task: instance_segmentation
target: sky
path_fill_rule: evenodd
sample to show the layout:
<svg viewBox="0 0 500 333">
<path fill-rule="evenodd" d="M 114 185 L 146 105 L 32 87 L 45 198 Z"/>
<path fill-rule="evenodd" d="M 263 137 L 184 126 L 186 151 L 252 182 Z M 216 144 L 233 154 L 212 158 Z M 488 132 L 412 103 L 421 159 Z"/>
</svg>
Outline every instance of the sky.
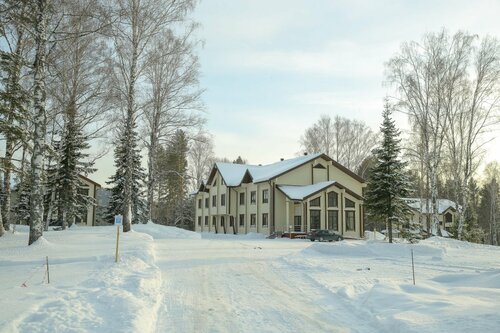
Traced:
<svg viewBox="0 0 500 333">
<path fill-rule="evenodd" d="M 216 156 L 234 159 L 240 155 L 253 164 L 266 164 L 293 157 L 301 152 L 299 140 L 304 130 L 318 120 L 322 114 L 343 116 L 364 121 L 375 130 L 379 128 L 384 97 L 393 95 L 393 89 L 385 84 L 384 65 L 398 50 L 403 41 L 420 41 L 424 34 L 445 28 L 452 33 L 462 29 L 480 36 L 491 35 L 500 37 L 500 1 L 429 1 L 283 0 L 202 0 L 194 13 L 194 19 L 201 24 L 198 35 L 204 42 L 204 46 L 199 52 L 201 67 L 201 87 L 206 89 L 203 99 L 206 108 L 207 128 L 214 136 Z M 95 164 L 99 171 L 92 177 L 102 184 L 112 173 L 112 153 Z M 497 138 L 488 147 L 487 160 L 500 160 L 500 150 L 494 147 L 500 143 Z M 395 114 L 398 124 L 404 129 L 407 124 L 404 115 Z"/>
</svg>

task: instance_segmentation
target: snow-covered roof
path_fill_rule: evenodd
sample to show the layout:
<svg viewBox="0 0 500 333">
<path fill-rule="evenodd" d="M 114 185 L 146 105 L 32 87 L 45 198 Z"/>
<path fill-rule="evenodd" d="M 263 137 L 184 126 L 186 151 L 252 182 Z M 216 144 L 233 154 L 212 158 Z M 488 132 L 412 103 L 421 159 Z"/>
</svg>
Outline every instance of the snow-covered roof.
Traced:
<svg viewBox="0 0 500 333">
<path fill-rule="evenodd" d="M 432 203 L 430 199 L 412 198 L 405 198 L 406 203 L 413 209 L 419 211 L 423 214 L 427 214 L 432 212 Z M 454 211 L 456 208 L 456 202 L 446 199 L 437 199 L 438 214 L 442 214 L 451 207 Z M 428 201 L 428 206 L 426 204 L 427 199 Z M 420 209 L 422 204 L 422 210 Z"/>
<path fill-rule="evenodd" d="M 278 185 L 278 188 L 288 197 L 292 200 L 302 200 L 317 192 L 322 190 L 334 184 L 336 181 L 326 181 L 324 182 L 320 182 L 315 184 L 307 185 Z"/>
<path fill-rule="evenodd" d="M 241 183 L 247 170 L 255 183 L 267 181 L 307 162 L 315 159 L 322 155 L 321 153 L 317 153 L 298 157 L 281 161 L 267 165 L 254 165 L 238 164 L 217 162 L 216 167 L 219 171 L 227 186 L 239 186 Z"/>
<path fill-rule="evenodd" d="M 227 186 L 239 186 L 245 174 L 248 169 L 248 166 L 249 165 L 218 162 L 217 161 L 216 166 L 224 180 Z"/>
</svg>

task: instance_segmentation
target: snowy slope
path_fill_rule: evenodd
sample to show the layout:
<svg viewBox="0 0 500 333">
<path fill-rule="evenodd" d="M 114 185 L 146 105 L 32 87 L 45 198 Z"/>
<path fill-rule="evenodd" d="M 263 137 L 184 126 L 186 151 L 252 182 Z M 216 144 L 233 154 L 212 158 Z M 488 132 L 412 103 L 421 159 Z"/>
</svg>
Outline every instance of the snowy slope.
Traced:
<svg viewBox="0 0 500 333">
<path fill-rule="evenodd" d="M 378 241 L 346 241 L 334 243 L 313 243 L 304 240 L 268 239 L 230 235 L 202 235 L 179 229 L 149 224 L 132 227 L 135 231 L 122 235 L 120 264 L 113 263 L 116 229 L 112 227 L 76 228 L 68 231 L 48 232 L 35 246 L 27 247 L 27 229 L 22 229 L 16 234 L 0 238 L 0 332 L 291 332 L 500 332 L 500 248 L 466 243 L 435 237 L 417 244 L 389 244 Z M 47 254 L 51 263 L 51 284 L 45 284 L 42 264 Z M 410 250 L 415 255 L 416 285 L 412 283 Z M 26 280 L 27 287 L 20 286 Z"/>
</svg>

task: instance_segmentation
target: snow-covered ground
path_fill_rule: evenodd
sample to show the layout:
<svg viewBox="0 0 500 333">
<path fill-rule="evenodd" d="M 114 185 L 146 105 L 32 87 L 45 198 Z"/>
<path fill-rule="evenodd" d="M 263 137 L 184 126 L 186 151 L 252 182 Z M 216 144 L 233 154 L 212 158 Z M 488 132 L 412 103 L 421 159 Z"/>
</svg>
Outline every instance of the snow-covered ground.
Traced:
<svg viewBox="0 0 500 333">
<path fill-rule="evenodd" d="M 135 231 L 121 235 L 120 263 L 114 264 L 116 228 L 112 227 L 74 228 L 70 230 L 48 232 L 33 246 L 27 247 L 27 228 L 18 226 L 16 235 L 9 233 L 0 239 L 0 332 L 260 332 L 500 332 L 500 248 L 472 244 L 439 238 L 432 238 L 415 245 L 405 244 L 387 244 L 380 241 L 346 241 L 335 243 L 312 243 L 306 240 L 264 239 L 259 235 L 246 236 L 198 234 L 174 228 L 150 224 L 132 227 Z M 44 263 L 46 255 L 50 259 L 50 284 L 46 283 Z M 414 251 L 416 286 L 412 281 L 410 250 Z"/>
</svg>

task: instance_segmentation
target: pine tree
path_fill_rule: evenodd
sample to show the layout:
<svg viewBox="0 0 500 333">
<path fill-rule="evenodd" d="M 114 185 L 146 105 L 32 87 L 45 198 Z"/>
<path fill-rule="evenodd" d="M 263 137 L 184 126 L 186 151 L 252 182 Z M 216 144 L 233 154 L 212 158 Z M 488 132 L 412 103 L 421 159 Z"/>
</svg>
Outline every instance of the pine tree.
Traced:
<svg viewBox="0 0 500 333">
<path fill-rule="evenodd" d="M 87 174 L 95 171 L 92 167 L 92 163 L 83 161 L 89 156 L 83 152 L 90 147 L 84 134 L 81 128 L 79 128 L 76 122 L 75 108 L 70 108 L 67 117 L 66 124 L 61 145 L 61 153 L 59 167 L 57 175 L 58 190 L 58 218 L 64 230 L 67 226 L 71 226 L 74 220 L 87 205 L 92 204 L 90 197 L 79 194 L 78 190 L 81 186 L 79 179 L 79 174 Z"/>
<path fill-rule="evenodd" d="M 400 141 L 399 137 L 400 133 L 391 117 L 391 108 L 386 100 L 384 107 L 383 116 L 383 122 L 381 128 L 381 132 L 383 136 L 381 146 L 375 150 L 377 161 L 370 172 L 370 177 L 365 195 L 365 203 L 369 216 L 387 221 L 389 237 L 389 242 L 392 243 L 392 229 L 394 223 L 403 222 L 407 219 L 410 210 L 403 198 L 408 196 L 409 192 L 408 188 L 409 186 L 407 177 L 404 172 L 405 164 L 399 159 L 400 149 Z"/>
<path fill-rule="evenodd" d="M 187 195 L 187 186 L 186 182 L 187 172 L 187 163 L 188 141 L 185 132 L 181 130 L 177 130 L 167 148 L 166 161 L 167 168 L 166 177 L 166 190 L 167 194 L 166 199 L 166 206 L 169 217 L 169 224 L 174 225 L 184 224 L 182 211 L 182 205 Z"/>
<path fill-rule="evenodd" d="M 113 184 L 108 209 L 107 220 L 112 223 L 115 215 L 119 214 L 125 216 L 128 210 L 126 185 L 127 177 L 127 172 L 131 172 L 132 176 L 131 190 L 130 207 L 132 213 L 131 220 L 132 223 L 147 223 L 146 203 L 143 198 L 143 187 L 145 176 L 144 170 L 141 166 L 141 159 L 140 152 L 137 146 L 138 139 L 135 130 L 120 132 L 121 136 L 115 148 L 115 162 L 116 172 L 106 184 Z M 127 226 L 123 225 L 124 231 Z M 129 231 L 131 226 L 128 226 Z"/>
</svg>

